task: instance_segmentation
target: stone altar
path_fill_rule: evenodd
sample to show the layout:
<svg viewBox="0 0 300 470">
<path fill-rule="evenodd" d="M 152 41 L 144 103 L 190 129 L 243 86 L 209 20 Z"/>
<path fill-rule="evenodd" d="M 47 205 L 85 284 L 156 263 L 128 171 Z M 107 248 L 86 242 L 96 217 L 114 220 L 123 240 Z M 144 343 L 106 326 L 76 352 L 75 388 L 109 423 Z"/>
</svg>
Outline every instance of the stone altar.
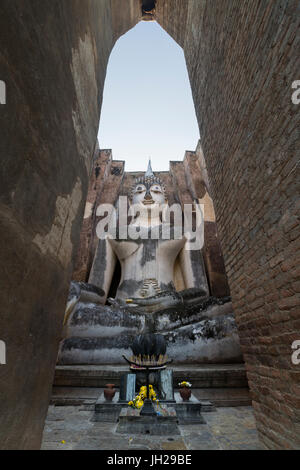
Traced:
<svg viewBox="0 0 300 470">
<path fill-rule="evenodd" d="M 164 337 L 158 334 L 146 333 L 135 338 L 131 346 L 133 354 L 132 359 L 123 358 L 130 364 L 131 372 L 123 375 L 121 380 L 120 391 L 113 401 L 106 400 L 103 393 L 99 398 L 95 406 L 94 421 L 118 422 L 116 432 L 128 434 L 150 434 L 155 435 L 180 434 L 178 424 L 205 424 L 201 411 L 216 411 L 211 402 L 201 402 L 193 396 L 191 400 L 183 401 L 179 393 L 174 394 L 174 388 L 172 370 L 166 368 L 170 362 L 166 355 L 167 346 Z M 142 408 L 135 404 L 137 399 L 143 401 Z M 154 393 L 154 397 L 150 395 L 150 388 Z"/>
</svg>

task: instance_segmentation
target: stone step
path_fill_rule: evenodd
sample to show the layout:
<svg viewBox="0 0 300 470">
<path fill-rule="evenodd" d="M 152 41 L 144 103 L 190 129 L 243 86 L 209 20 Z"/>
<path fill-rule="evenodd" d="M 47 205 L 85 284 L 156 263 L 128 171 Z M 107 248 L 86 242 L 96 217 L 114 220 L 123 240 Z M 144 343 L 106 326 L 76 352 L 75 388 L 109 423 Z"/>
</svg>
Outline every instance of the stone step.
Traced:
<svg viewBox="0 0 300 470">
<path fill-rule="evenodd" d="M 103 392 L 103 388 L 90 387 L 63 387 L 55 386 L 53 389 L 50 404 L 58 406 L 79 406 L 84 405 L 86 409 L 94 409 L 96 403 Z M 205 388 L 203 389 L 193 389 L 193 393 L 197 399 L 203 402 L 208 401 L 213 403 L 217 407 L 251 406 L 252 402 L 248 388 Z"/>
<path fill-rule="evenodd" d="M 201 389 L 197 389 L 193 390 L 194 395 L 201 401 L 208 400 L 213 403 L 217 407 L 224 407 L 247 406 L 252 406 L 252 401 L 250 393 L 248 388 L 205 388 Z"/>
<path fill-rule="evenodd" d="M 192 383 L 193 388 L 248 388 L 245 366 L 242 364 L 220 364 L 198 365 L 172 365 L 175 389 L 180 381 L 186 380 Z M 128 365 L 60 365 L 56 367 L 54 383 L 54 386 L 65 387 L 103 387 L 108 383 L 114 383 L 118 388 L 120 384 L 120 377 L 126 372 L 128 372 Z"/>
</svg>

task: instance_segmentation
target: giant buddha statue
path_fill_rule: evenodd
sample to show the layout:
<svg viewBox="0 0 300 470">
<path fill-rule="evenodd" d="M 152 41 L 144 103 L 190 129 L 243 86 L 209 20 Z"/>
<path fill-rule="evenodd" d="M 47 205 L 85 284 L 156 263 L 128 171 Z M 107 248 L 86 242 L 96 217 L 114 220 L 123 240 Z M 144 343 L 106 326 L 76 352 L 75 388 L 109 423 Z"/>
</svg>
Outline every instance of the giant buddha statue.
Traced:
<svg viewBox="0 0 300 470">
<path fill-rule="evenodd" d="M 172 224 L 170 221 L 171 215 L 164 186 L 160 179 L 154 176 L 150 161 L 145 176 L 136 181 L 131 189 L 129 197 L 130 205 L 129 211 L 132 215 L 132 219 L 129 225 L 126 216 L 123 220 L 123 226 L 119 224 L 117 232 L 113 224 L 113 233 L 104 234 L 99 243 L 90 276 L 90 282 L 103 290 L 103 303 L 106 302 L 117 260 L 121 267 L 121 278 L 116 294 L 115 303 L 150 312 L 168 308 L 173 309 L 183 304 L 184 292 L 176 293 L 190 288 L 187 293 L 190 300 L 196 301 L 209 295 L 208 287 L 201 250 L 203 243 L 203 221 L 199 212 L 195 233 L 185 232 L 183 213 L 179 204 L 175 208 L 176 213 Z M 198 244 L 197 249 L 192 249 L 196 241 Z M 193 229 L 191 222 L 188 229 Z M 198 240 L 191 241 L 197 236 Z"/>
<path fill-rule="evenodd" d="M 176 362 L 240 362 L 242 358 L 230 299 L 217 299 L 210 296 L 202 254 L 203 242 L 203 218 L 200 210 L 195 204 L 188 217 L 179 207 L 169 207 L 164 183 L 153 173 L 150 161 L 145 175 L 137 179 L 129 192 L 128 217 L 126 208 L 119 203 L 113 211 L 107 224 L 100 223 L 99 240 L 88 283 L 72 283 L 65 318 L 65 337 L 61 344 L 59 359 L 60 363 L 73 364 L 122 363 L 122 354 L 128 354 L 134 336 L 143 333 L 159 333 L 164 335 L 168 343 L 169 356 L 176 355 Z M 121 270 L 115 294 L 111 295 L 117 264 Z M 102 230 L 105 225 L 107 230 Z"/>
</svg>

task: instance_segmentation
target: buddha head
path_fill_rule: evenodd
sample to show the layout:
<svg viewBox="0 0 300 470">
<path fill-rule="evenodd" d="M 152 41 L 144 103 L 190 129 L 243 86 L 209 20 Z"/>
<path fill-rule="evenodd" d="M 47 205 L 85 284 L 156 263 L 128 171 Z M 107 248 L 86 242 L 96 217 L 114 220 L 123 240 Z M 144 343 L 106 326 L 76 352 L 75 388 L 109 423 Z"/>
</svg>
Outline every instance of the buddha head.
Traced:
<svg viewBox="0 0 300 470">
<path fill-rule="evenodd" d="M 148 168 L 144 176 L 136 180 L 131 190 L 131 201 L 133 205 L 139 205 L 148 206 L 157 205 L 161 206 L 166 203 L 166 199 L 165 188 L 161 180 L 154 175 L 152 170 L 150 161 L 149 160 Z"/>
</svg>

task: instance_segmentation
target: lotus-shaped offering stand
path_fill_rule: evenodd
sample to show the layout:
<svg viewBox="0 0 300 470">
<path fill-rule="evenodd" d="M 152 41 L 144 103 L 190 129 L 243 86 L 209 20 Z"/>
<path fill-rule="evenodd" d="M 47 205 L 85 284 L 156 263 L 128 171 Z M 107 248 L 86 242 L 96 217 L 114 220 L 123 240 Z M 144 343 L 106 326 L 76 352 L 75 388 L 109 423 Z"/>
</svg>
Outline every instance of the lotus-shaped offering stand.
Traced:
<svg viewBox="0 0 300 470">
<path fill-rule="evenodd" d="M 143 416 L 156 416 L 156 411 L 154 410 L 152 401 L 149 395 L 149 387 L 150 383 L 149 378 L 150 371 L 156 371 L 164 369 L 172 361 L 167 359 L 166 352 L 166 343 L 164 338 L 162 335 L 150 333 L 137 335 L 131 347 L 134 355 L 128 360 L 123 354 L 123 358 L 130 364 L 130 369 L 136 372 L 142 371 L 146 371 L 146 386 L 147 394 L 140 415 Z"/>
</svg>

